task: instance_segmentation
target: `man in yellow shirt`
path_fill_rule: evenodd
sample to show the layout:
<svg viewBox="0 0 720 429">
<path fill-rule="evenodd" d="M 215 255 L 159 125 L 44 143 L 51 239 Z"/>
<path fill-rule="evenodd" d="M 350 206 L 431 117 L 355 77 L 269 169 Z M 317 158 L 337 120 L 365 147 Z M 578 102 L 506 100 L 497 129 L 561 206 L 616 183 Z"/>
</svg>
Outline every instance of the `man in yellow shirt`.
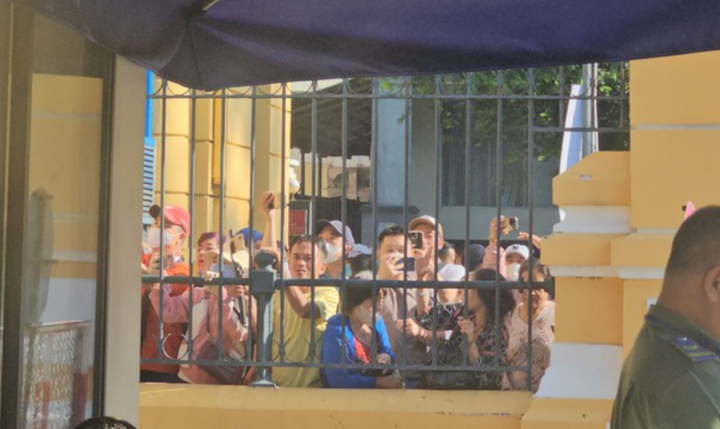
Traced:
<svg viewBox="0 0 720 429">
<path fill-rule="evenodd" d="M 337 289 L 333 287 L 315 287 L 314 297 L 310 286 L 285 286 L 284 291 L 277 291 L 273 299 L 274 312 L 273 325 L 273 360 L 277 362 L 309 364 L 318 364 L 320 360 L 322 339 L 328 319 L 337 312 L 339 297 Z M 327 249 L 322 241 L 311 236 L 302 236 L 295 240 L 290 249 L 288 264 L 292 279 L 305 279 L 318 278 L 325 272 L 326 266 Z M 282 387 L 321 387 L 320 368 L 307 366 L 301 367 L 281 367 L 273 367 L 272 375 L 274 383 Z M 285 309 L 281 313 L 281 304 Z"/>
</svg>

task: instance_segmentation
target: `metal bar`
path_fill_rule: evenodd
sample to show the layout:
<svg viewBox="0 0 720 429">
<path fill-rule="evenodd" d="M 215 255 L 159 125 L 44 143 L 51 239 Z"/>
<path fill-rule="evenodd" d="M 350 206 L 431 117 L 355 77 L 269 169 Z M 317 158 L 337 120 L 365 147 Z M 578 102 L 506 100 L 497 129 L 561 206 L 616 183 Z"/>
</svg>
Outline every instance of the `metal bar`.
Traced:
<svg viewBox="0 0 720 429">
<path fill-rule="evenodd" d="M 165 274 L 164 269 L 165 256 L 164 252 L 165 218 L 165 175 L 167 160 L 167 98 L 162 98 L 161 135 L 161 167 L 160 180 L 161 184 L 160 197 L 160 244 L 159 277 L 160 275 L 159 287 L 160 291 L 159 296 L 159 312 L 158 317 L 159 321 L 158 325 L 159 335 L 156 344 L 159 356 L 164 357 L 165 353 L 164 344 L 163 319 L 164 307 L 164 299 L 165 283 L 163 279 Z M 162 91 L 163 95 L 167 96 L 167 88 L 168 82 L 162 79 Z M 150 305 L 147 311 L 154 311 Z"/>
<path fill-rule="evenodd" d="M 343 97 L 341 107 L 342 111 L 341 124 L 341 146 L 342 168 L 342 184 L 341 207 L 341 221 L 344 228 L 347 224 L 347 162 L 348 152 L 347 148 L 348 140 L 348 101 L 347 97 Z M 346 245 L 346 238 L 343 230 L 342 246 L 343 250 L 342 255 L 342 264 L 343 268 L 341 278 L 343 281 L 340 292 L 342 303 L 345 298 L 346 288 L 346 276 L 345 269 L 347 262 L 347 256 L 345 251 Z M 341 324 L 342 338 L 346 338 L 346 329 L 347 329 L 345 317 L 341 317 Z M 348 79 L 343 79 L 342 91 L 344 95 L 347 95 L 348 83 Z M 346 351 L 346 347 L 342 347 L 341 352 L 343 361 L 347 360 Z"/>
<path fill-rule="evenodd" d="M 501 260 L 501 236 L 502 202 L 502 171 L 503 161 L 502 156 L 503 104 L 503 100 L 498 97 L 497 104 L 496 143 L 496 194 L 497 214 L 496 231 L 497 235 L 496 252 L 496 270 L 498 274 L 495 278 L 496 284 L 494 298 L 495 316 L 494 320 L 495 328 L 495 333 L 493 365 L 495 367 L 499 366 L 499 358 L 500 352 L 499 343 L 501 336 L 500 324 L 498 319 L 500 307 L 500 276 L 505 274 L 500 272 Z M 501 70 L 498 74 L 497 85 L 498 94 L 502 94 L 504 73 Z"/>
<path fill-rule="evenodd" d="M 464 197 L 465 209 L 465 235 L 464 248 L 465 256 L 463 257 L 466 273 L 466 280 L 470 279 L 471 273 L 468 259 L 470 242 L 471 206 L 470 196 L 471 194 L 471 182 L 470 178 L 471 174 L 471 167 L 472 127 L 473 123 L 472 116 L 472 100 L 467 99 L 465 103 L 465 169 Z M 467 306 L 469 290 L 467 280 L 464 284 L 464 293 L 463 318 L 468 319 L 468 310 Z M 463 337 L 463 362 L 470 364 L 469 360 L 469 349 L 470 345 L 466 337 Z M 466 93 L 471 95 L 472 87 L 471 73 L 466 73 Z"/>
<path fill-rule="evenodd" d="M 188 358 L 192 360 L 194 350 L 193 323 L 194 289 L 191 279 L 195 266 L 193 247 L 195 246 L 194 239 L 194 231 L 193 224 L 195 208 L 194 200 L 195 196 L 196 155 L 196 134 L 197 106 L 196 91 L 192 89 L 190 112 L 191 119 L 190 130 L 190 156 L 189 201 L 190 227 L 188 240 L 189 244 L 189 272 L 187 281 L 189 301 L 188 318 L 187 350 Z M 222 241 L 220 237 L 220 246 Z"/>
<path fill-rule="evenodd" d="M 285 237 L 285 212 L 287 208 L 286 184 L 287 178 L 286 170 L 288 161 L 286 144 L 285 140 L 287 131 L 286 116 L 287 118 L 287 83 L 282 83 L 282 107 L 281 130 L 281 156 L 282 160 L 281 181 L 281 207 L 280 214 L 281 218 L 280 225 L 280 239 L 281 243 L 280 254 L 280 261 L 279 279 L 284 280 L 283 262 L 288 255 L 285 254 L 285 246 L 286 242 Z M 284 362 L 285 358 L 285 349 L 284 345 L 285 329 L 284 318 L 280 319 L 280 340 L 278 345 L 280 362 Z M 280 306 L 284 309 L 285 299 L 284 290 L 280 294 Z M 304 166 L 304 158 L 300 163 Z M 248 347 L 252 350 L 251 342 Z M 301 176 L 303 180 L 305 176 Z"/>
<path fill-rule="evenodd" d="M 438 265 L 439 229 L 440 198 L 441 190 L 442 158 L 442 106 L 440 98 L 435 98 L 434 103 L 434 116 L 435 122 L 434 145 L 436 156 L 436 160 L 434 172 L 434 181 L 435 191 L 434 204 L 435 230 L 433 247 L 433 260 L 434 266 L 433 281 L 438 282 L 439 263 Z M 438 356 L 437 323 L 437 311 L 434 310 L 439 306 L 438 289 L 434 289 L 432 306 L 429 311 L 432 311 L 432 362 L 437 363 Z M 435 75 L 434 78 L 436 96 L 441 93 L 441 84 L 440 75 Z"/>
<path fill-rule="evenodd" d="M 377 168 L 379 128 L 378 119 L 379 99 L 374 98 L 372 103 L 371 120 L 371 172 L 372 206 L 372 236 L 375 241 L 378 236 L 378 166 Z M 377 258 L 373 258 L 373 278 L 372 291 L 378 290 L 377 267 Z M 374 350 L 375 340 L 375 306 L 373 306 L 372 331 L 372 339 L 371 346 Z M 378 78 L 372 78 L 372 93 L 377 94 L 380 90 Z"/>
<path fill-rule="evenodd" d="M 532 239 L 534 232 L 533 180 L 534 162 L 535 158 L 534 151 L 534 102 L 532 98 L 528 101 L 528 148 L 527 199 L 529 223 L 529 242 L 528 246 L 529 250 L 529 286 L 530 288 L 528 292 L 530 297 L 528 311 L 528 340 L 527 387 L 529 391 L 532 391 L 532 309 L 533 302 L 532 297 L 532 293 L 534 281 L 534 244 Z M 530 68 L 528 72 L 529 90 L 531 96 L 534 92 L 534 69 Z"/>
<path fill-rule="evenodd" d="M 222 254 L 222 237 L 224 236 L 225 224 L 225 204 L 226 182 L 226 155 L 227 137 L 226 133 L 227 107 L 226 91 L 224 88 L 221 93 L 220 148 L 220 177 L 219 226 L 218 231 L 221 242 L 220 253 L 218 260 L 218 268 L 220 279 L 225 279 L 223 266 L 224 262 Z M 218 298 L 218 332 L 222 334 L 223 292 L 226 290 L 220 285 L 217 300 Z M 223 360 L 224 354 L 223 334 L 218 335 L 218 344 L 216 344 L 217 354 L 216 358 L 218 361 Z"/>
<path fill-rule="evenodd" d="M 517 94 L 510 95 L 502 94 L 474 94 L 467 96 L 464 94 L 419 94 L 415 93 L 410 97 L 414 100 L 434 100 L 434 99 L 463 101 L 468 98 L 475 100 L 528 100 L 530 96 Z M 315 98 L 316 100 L 337 99 L 343 99 L 343 94 L 322 93 L 318 94 L 314 97 L 310 94 L 290 94 L 287 98 L 294 99 L 310 99 Z M 399 99 L 404 100 L 404 96 L 396 94 L 370 95 L 366 94 L 355 94 L 349 93 L 346 98 L 349 99 Z M 534 100 L 567 100 L 569 96 L 549 95 L 535 95 Z M 603 100 L 628 100 L 629 96 L 613 95 L 603 96 Z M 226 99 L 250 99 L 252 96 L 245 94 L 229 94 Z M 277 95 L 267 94 L 258 94 L 257 99 L 268 99 L 275 98 Z M 187 95 L 168 95 L 167 99 L 176 99 L 187 98 Z M 199 94 L 198 99 L 216 97 L 211 94 Z M 592 97 L 581 95 L 571 98 L 579 100 L 586 100 Z M 153 95 L 151 98 L 162 99 L 162 95 Z M 301 107 L 298 111 L 302 111 Z"/>
<path fill-rule="evenodd" d="M 254 226 L 255 194 L 255 171 L 256 167 L 255 163 L 256 155 L 256 132 L 257 104 L 257 87 L 253 85 L 251 93 L 253 97 L 251 100 L 251 118 L 250 141 L 251 146 L 250 150 L 249 195 L 249 211 L 248 215 L 249 221 L 249 230 L 250 242 L 247 250 L 249 255 L 249 267 L 247 267 L 247 276 L 250 277 L 253 269 L 254 247 Z M 268 368 L 258 368 L 258 376 L 262 378 L 270 379 Z M 252 352 L 252 325 L 248 332 L 248 340 Z M 250 310 L 252 315 L 252 299 L 250 299 Z M 264 329 L 269 329 L 269 327 L 264 327 Z M 251 282 L 250 288 L 253 287 Z M 258 301 L 258 308 L 260 304 Z"/>
<path fill-rule="evenodd" d="M 341 287 L 343 281 L 335 279 L 289 279 L 279 280 L 275 280 L 276 290 L 289 286 Z M 250 281 L 246 278 L 239 279 L 233 278 L 218 279 L 206 281 L 199 277 L 191 277 L 191 281 L 197 285 L 249 285 Z M 414 284 L 422 288 L 457 289 L 457 282 L 449 281 L 415 281 Z M 378 287 L 387 288 L 396 288 L 401 289 L 403 284 L 402 280 L 377 280 Z M 468 281 L 468 286 L 474 288 L 493 289 L 496 281 L 492 281 Z M 522 282 L 516 282 L 506 281 L 501 283 L 501 288 L 506 289 L 528 289 L 528 285 Z M 370 280 L 346 279 L 348 286 L 367 286 L 375 281 Z M 164 279 L 166 283 L 179 283 L 187 281 L 187 276 L 166 276 Z M 535 282 L 536 287 L 541 285 L 543 289 L 551 291 L 553 284 L 552 280 L 545 282 Z M 159 276 L 142 276 L 142 283 L 158 282 L 160 278 Z"/>
<path fill-rule="evenodd" d="M 420 364 L 406 365 L 401 365 L 395 364 L 387 366 L 373 363 L 368 364 L 346 363 L 334 364 L 336 363 L 318 363 L 288 362 L 284 363 L 268 361 L 248 361 L 226 360 L 222 361 L 210 360 L 195 360 L 167 359 L 163 360 L 155 359 L 147 359 L 146 363 L 154 364 L 159 363 L 165 364 L 194 365 L 205 365 L 223 367 L 247 366 L 255 364 L 265 367 L 282 368 L 311 368 L 334 369 L 390 369 L 424 371 L 451 372 L 461 371 L 474 372 L 496 372 L 519 371 L 525 370 L 525 367 L 519 366 L 481 366 L 459 365 L 455 366 L 451 365 L 424 365 Z"/>
<path fill-rule="evenodd" d="M 323 173 L 317 171 L 317 160 L 318 156 L 317 149 L 318 142 L 317 127 L 317 98 L 312 98 L 311 133 L 312 174 L 312 194 L 311 199 L 312 210 L 311 225 L 311 236 L 315 237 L 322 231 L 316 231 L 317 215 L 317 192 L 322 193 L 322 189 L 317 189 L 318 176 Z M 310 362 L 314 362 L 316 357 L 315 354 L 315 331 L 314 327 L 315 323 L 315 291 L 314 282 L 312 282 L 310 293 L 311 311 L 310 317 L 311 321 L 310 336 L 310 343 L 311 345 L 308 358 Z M 314 281 L 317 274 L 315 270 L 316 252 L 316 245 L 311 245 L 311 259 L 312 263 L 311 270 L 311 280 Z M 317 94 L 317 81 L 313 81 L 313 94 Z"/>
<path fill-rule="evenodd" d="M 407 97 L 405 101 L 405 121 L 404 156 L 404 175 L 403 180 L 404 184 L 403 219 L 403 230 L 405 234 L 403 242 L 403 250 L 404 256 L 408 254 L 409 211 L 408 210 L 410 203 L 410 189 L 411 183 L 410 178 L 411 156 L 413 108 L 411 96 L 412 94 L 412 86 L 410 77 L 406 77 L 404 82 L 405 86 L 405 92 Z M 407 334 L 408 304 L 408 267 L 403 263 L 403 292 L 401 304 L 398 309 L 403 315 L 403 328 L 402 333 L 403 337 L 403 341 L 402 345 L 403 349 L 401 355 L 407 365 L 408 359 Z M 378 242 L 378 250 L 381 244 Z"/>
</svg>

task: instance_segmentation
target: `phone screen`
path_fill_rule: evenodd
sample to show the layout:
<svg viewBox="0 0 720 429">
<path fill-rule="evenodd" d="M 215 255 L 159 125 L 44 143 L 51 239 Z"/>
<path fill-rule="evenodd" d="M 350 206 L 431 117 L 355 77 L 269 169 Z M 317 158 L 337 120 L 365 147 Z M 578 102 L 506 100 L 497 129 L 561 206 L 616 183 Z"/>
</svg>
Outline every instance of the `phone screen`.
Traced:
<svg viewBox="0 0 720 429">
<path fill-rule="evenodd" d="M 423 247 L 424 235 L 422 231 L 410 231 L 408 234 L 408 239 L 414 249 L 422 249 Z"/>
</svg>

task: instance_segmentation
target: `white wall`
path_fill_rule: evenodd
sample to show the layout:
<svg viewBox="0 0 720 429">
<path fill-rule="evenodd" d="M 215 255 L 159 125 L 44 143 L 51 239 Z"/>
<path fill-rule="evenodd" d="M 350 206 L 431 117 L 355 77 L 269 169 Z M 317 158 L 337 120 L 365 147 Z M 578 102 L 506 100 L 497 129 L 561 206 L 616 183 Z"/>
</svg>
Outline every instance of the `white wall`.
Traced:
<svg viewBox="0 0 720 429">
<path fill-rule="evenodd" d="M 140 325 L 140 273 L 142 217 L 142 184 L 145 90 L 145 70 L 118 56 L 116 66 L 113 114 L 113 138 L 111 184 L 111 200 L 108 283 L 106 381 L 106 414 L 124 419 L 138 425 Z"/>
</svg>

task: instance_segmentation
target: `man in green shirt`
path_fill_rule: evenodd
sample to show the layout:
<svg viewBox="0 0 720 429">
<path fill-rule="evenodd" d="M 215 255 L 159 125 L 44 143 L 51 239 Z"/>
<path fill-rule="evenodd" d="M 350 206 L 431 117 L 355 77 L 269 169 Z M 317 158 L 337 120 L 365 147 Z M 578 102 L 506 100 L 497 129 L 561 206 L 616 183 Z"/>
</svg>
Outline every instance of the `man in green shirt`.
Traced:
<svg viewBox="0 0 720 429">
<path fill-rule="evenodd" d="M 720 206 L 711 206 L 698 211 L 683 223 L 674 239 L 658 303 L 650 309 L 643 327 L 624 365 L 612 418 L 612 429 L 666 428 L 699 429 L 720 429 Z"/>
</svg>

